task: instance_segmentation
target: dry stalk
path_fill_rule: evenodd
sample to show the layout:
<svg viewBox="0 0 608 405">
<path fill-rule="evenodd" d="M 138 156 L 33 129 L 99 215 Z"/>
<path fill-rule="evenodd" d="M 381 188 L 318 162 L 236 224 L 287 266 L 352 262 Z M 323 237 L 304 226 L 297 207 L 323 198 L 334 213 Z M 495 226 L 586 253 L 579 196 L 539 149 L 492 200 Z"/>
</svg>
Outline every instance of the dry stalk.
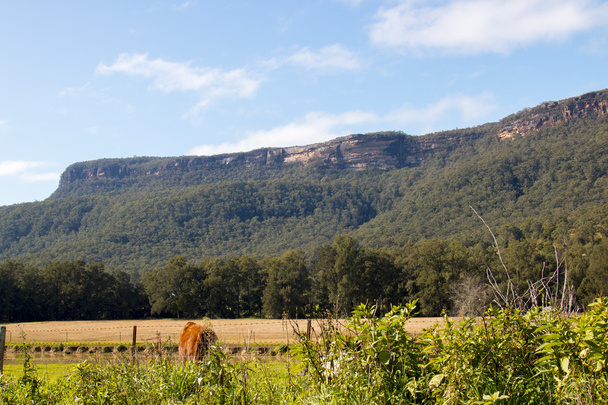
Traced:
<svg viewBox="0 0 608 405">
<path fill-rule="evenodd" d="M 516 290 L 507 267 L 503 259 L 497 239 L 491 228 L 474 208 L 470 207 L 474 214 L 479 218 L 489 231 L 493 239 L 498 256 L 505 273 L 507 287 L 504 293 L 500 287 L 491 268 L 485 269 L 489 284 L 495 295 L 494 302 L 500 307 L 513 307 L 524 310 L 539 306 L 557 309 L 566 314 L 578 312 L 579 308 L 576 302 L 573 288 L 568 277 L 568 268 L 565 260 L 560 260 L 557 246 L 554 245 L 554 250 L 556 262 L 556 268 L 551 275 L 545 275 L 546 263 L 543 263 L 540 280 L 527 280 L 527 290 L 521 293 Z"/>
</svg>

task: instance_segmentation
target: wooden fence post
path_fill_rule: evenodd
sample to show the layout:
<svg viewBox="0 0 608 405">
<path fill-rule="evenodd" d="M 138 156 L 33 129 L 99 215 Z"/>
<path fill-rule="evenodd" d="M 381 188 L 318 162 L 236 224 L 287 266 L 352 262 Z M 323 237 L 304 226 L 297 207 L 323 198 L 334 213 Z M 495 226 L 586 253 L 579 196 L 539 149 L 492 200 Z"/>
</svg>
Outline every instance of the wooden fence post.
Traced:
<svg viewBox="0 0 608 405">
<path fill-rule="evenodd" d="M 135 324 L 133 327 L 132 352 L 132 359 L 133 365 L 135 362 L 135 358 L 137 349 L 136 345 L 137 341 L 137 327 Z"/>
<path fill-rule="evenodd" d="M 159 360 L 161 364 L 162 362 L 162 350 L 161 335 L 160 331 L 157 331 L 157 344 L 159 356 Z"/>
<path fill-rule="evenodd" d="M 2 326 L 1 328 L 0 326 L 0 375 L 4 374 L 3 373 L 3 366 L 5 347 L 6 327 Z"/>
</svg>

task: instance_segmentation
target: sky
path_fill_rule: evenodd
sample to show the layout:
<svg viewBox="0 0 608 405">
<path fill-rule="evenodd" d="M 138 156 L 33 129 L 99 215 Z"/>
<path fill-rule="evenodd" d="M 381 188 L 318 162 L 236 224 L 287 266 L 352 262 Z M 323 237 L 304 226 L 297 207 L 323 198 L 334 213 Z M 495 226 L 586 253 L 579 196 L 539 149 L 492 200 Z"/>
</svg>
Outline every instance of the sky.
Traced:
<svg viewBox="0 0 608 405">
<path fill-rule="evenodd" d="M 168 0 L 164 1 L 122 0 L 0 0 L 0 206 L 44 200 L 57 188 L 61 172 L 72 163 L 103 158 L 150 156 L 209 155 L 268 147 L 284 147 L 322 142 L 347 134 L 394 130 L 417 135 L 493 122 L 522 109 L 608 87 L 608 1 L 591 0 Z"/>
</svg>

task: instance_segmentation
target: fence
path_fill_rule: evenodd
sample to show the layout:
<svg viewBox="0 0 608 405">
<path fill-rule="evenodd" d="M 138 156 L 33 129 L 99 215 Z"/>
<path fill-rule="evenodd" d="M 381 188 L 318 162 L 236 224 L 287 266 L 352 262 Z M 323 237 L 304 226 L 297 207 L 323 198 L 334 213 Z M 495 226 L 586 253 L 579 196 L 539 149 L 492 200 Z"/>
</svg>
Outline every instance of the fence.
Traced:
<svg viewBox="0 0 608 405">
<path fill-rule="evenodd" d="M 5 351 L 8 364 L 17 364 L 20 360 L 23 344 L 27 345 L 34 361 L 38 363 L 67 363 L 80 362 L 86 359 L 95 359 L 99 360 L 131 357 L 133 361 L 160 357 L 177 361 L 177 343 L 185 321 L 176 320 L 150 321 L 83 321 L 9 325 L 5 328 L 9 350 Z M 203 320 L 197 322 L 205 323 L 213 329 L 218 337 L 218 345 L 229 355 L 236 358 L 248 358 L 255 356 L 262 359 L 277 358 L 277 349 L 294 343 L 296 332 L 314 336 L 316 332 L 312 320 L 244 320 Z"/>
<path fill-rule="evenodd" d="M 3 373 L 5 347 L 6 327 L 2 326 L 1 328 L 0 326 L 0 375 L 4 374 Z"/>
<path fill-rule="evenodd" d="M 84 343 L 98 342 L 111 343 L 131 343 L 133 325 L 137 325 L 137 336 L 142 339 L 153 339 L 160 335 L 162 340 L 177 341 L 186 321 L 182 320 L 142 320 L 140 321 L 84 321 L 7 324 L 7 342 L 13 344 L 22 342 L 25 338 L 26 342 L 53 343 L 67 343 L 71 342 Z M 194 322 L 207 325 L 213 329 L 218 336 L 219 340 L 228 344 L 242 344 L 250 340 L 265 344 L 281 344 L 286 342 L 286 331 L 291 334 L 293 327 L 304 331 L 307 320 L 275 320 L 253 319 L 235 319 L 233 320 L 194 320 Z"/>
</svg>

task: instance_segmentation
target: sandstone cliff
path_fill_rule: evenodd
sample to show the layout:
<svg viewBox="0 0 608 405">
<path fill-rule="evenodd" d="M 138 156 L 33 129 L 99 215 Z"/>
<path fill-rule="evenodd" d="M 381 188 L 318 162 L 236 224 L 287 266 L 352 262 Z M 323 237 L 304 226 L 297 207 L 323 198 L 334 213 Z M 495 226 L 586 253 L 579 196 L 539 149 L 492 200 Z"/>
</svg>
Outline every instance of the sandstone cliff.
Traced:
<svg viewBox="0 0 608 405">
<path fill-rule="evenodd" d="M 121 159 L 107 159 L 73 164 L 62 174 L 58 191 L 68 188 L 78 182 L 90 182 L 107 179 L 130 179 L 168 175 L 172 173 L 190 173 L 200 171 L 216 171 L 228 168 L 276 168 L 297 165 L 303 166 L 332 167 L 352 170 L 379 169 L 383 170 L 417 165 L 437 151 L 455 147 L 464 142 L 481 136 L 479 132 L 472 131 L 467 133 L 454 133 L 446 132 L 424 136 L 416 137 L 397 132 L 348 135 L 323 143 L 282 148 L 265 148 L 248 152 L 225 154 L 210 156 L 190 156 L 167 158 L 144 157 Z"/>
<path fill-rule="evenodd" d="M 501 120 L 501 129 L 498 134 L 499 138 L 504 139 L 512 138 L 515 135 L 525 135 L 545 127 L 553 127 L 557 125 L 582 119 L 597 118 L 608 114 L 608 90 L 588 93 L 578 97 L 558 101 L 546 102 L 534 108 L 525 110 Z"/>
<path fill-rule="evenodd" d="M 68 195 L 110 191 L 132 187 L 146 187 L 153 183 L 155 178 L 163 178 L 163 184 L 180 185 L 193 185 L 228 180 L 249 180 L 260 174 L 260 170 L 299 166 L 353 170 L 377 169 L 382 170 L 415 166 L 441 151 L 448 151 L 486 136 L 496 137 L 500 140 L 510 139 L 517 135 L 524 136 L 537 130 L 583 119 L 594 119 L 608 114 L 608 89 L 560 101 L 546 102 L 536 107 L 509 116 L 499 122 L 469 129 L 440 132 L 421 136 L 412 136 L 397 132 L 383 132 L 345 136 L 327 142 L 309 145 L 278 148 L 264 148 L 248 152 L 225 154 L 210 156 L 156 157 L 142 157 L 119 159 L 105 159 L 73 164 L 62 174 L 59 187 L 51 199 Z M 259 170 L 249 178 L 242 174 L 249 170 Z M 242 177 L 233 175 L 238 171 Z"/>
</svg>

